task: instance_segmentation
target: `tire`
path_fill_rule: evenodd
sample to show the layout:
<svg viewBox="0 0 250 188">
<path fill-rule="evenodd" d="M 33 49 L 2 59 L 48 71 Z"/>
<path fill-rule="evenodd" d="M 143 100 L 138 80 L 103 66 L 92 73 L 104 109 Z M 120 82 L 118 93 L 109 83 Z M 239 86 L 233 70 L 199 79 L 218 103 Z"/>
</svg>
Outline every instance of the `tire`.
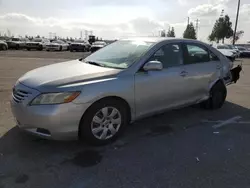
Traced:
<svg viewBox="0 0 250 188">
<path fill-rule="evenodd" d="M 59 51 L 62 51 L 62 46 L 60 46 Z"/>
<path fill-rule="evenodd" d="M 30 51 L 30 48 L 27 48 L 27 51 Z"/>
<path fill-rule="evenodd" d="M 105 99 L 93 104 L 86 112 L 83 116 L 80 123 L 79 130 L 79 134 L 80 138 L 93 145 L 104 145 L 109 143 L 117 139 L 121 134 L 128 123 L 128 118 L 129 120 L 127 105 L 122 101 L 114 99 Z M 112 113 L 114 109 L 115 114 L 112 119 Z M 105 112 L 106 110 L 107 114 L 106 119 L 103 112 Z M 96 121 L 93 120 L 94 116 L 95 118 L 98 117 Z M 96 128 L 97 132 L 93 134 L 93 132 Z M 110 128 L 114 131 L 112 136 L 112 134 Z M 112 124 L 112 122 L 116 122 L 116 124 Z M 106 138 L 105 135 L 105 131 L 106 133 Z"/>
<path fill-rule="evenodd" d="M 41 51 L 43 50 L 43 46 L 39 46 L 38 50 Z"/>
<path fill-rule="evenodd" d="M 16 45 L 15 48 L 17 50 L 19 50 L 20 46 L 19 48 L 19 45 Z"/>
<path fill-rule="evenodd" d="M 74 52 L 71 48 L 70 51 L 70 52 Z"/>
<path fill-rule="evenodd" d="M 0 49 L 4 51 L 8 49 L 7 48 L 5 45 L 1 45 L 3 46 L 0 46 Z"/>
<path fill-rule="evenodd" d="M 220 109 L 223 105 L 225 102 L 227 94 L 227 90 L 226 87 L 222 81 L 219 81 L 214 85 L 210 91 L 210 95 L 209 99 L 201 103 L 201 107 L 206 109 L 213 110 Z"/>
</svg>

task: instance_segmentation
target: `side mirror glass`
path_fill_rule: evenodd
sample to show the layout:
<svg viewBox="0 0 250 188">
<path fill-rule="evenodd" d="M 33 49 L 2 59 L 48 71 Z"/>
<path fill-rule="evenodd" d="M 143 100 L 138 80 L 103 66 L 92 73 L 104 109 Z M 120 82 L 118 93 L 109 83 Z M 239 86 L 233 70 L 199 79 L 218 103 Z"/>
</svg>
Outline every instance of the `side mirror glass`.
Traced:
<svg viewBox="0 0 250 188">
<path fill-rule="evenodd" d="M 144 70 L 147 71 L 159 71 L 163 69 L 163 66 L 161 62 L 157 61 L 150 61 L 146 63 L 143 67 Z"/>
</svg>

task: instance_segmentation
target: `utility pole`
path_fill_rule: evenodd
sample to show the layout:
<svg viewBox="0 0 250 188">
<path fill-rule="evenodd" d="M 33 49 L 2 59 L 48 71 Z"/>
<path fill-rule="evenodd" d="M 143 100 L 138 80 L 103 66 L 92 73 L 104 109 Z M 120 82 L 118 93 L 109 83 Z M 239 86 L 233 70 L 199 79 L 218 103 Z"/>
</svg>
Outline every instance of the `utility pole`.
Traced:
<svg viewBox="0 0 250 188">
<path fill-rule="evenodd" d="M 240 0 L 238 0 L 238 4 L 236 17 L 235 28 L 233 38 L 233 45 L 235 45 L 235 41 L 237 29 L 238 20 L 239 12 L 240 4 Z"/>
<path fill-rule="evenodd" d="M 189 25 L 190 18 L 188 16 L 188 20 L 187 25 Z"/>
<path fill-rule="evenodd" d="M 196 22 L 196 37 L 198 40 L 198 35 L 199 23 L 199 19 L 197 19 Z"/>
<path fill-rule="evenodd" d="M 82 29 L 80 32 L 80 39 L 82 39 Z"/>
</svg>

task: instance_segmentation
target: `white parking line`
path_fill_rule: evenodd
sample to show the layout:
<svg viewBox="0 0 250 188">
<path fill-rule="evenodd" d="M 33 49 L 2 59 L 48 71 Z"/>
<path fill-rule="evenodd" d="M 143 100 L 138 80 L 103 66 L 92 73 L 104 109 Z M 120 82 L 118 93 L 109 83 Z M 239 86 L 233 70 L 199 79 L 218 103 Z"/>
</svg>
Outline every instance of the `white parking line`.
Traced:
<svg viewBox="0 0 250 188">
<path fill-rule="evenodd" d="M 217 123 L 211 127 L 215 128 L 213 129 L 216 129 L 229 124 L 234 123 L 241 123 L 246 124 L 250 123 L 250 122 L 238 122 L 236 121 L 242 118 L 241 116 L 236 116 L 234 117 L 224 121 L 214 121 L 204 120 L 201 122 L 206 123 Z"/>
<path fill-rule="evenodd" d="M 216 121 L 212 120 L 201 120 L 202 123 L 216 123 L 217 124 L 225 122 L 226 121 L 218 120 L 214 120 Z M 230 123 L 239 124 L 250 124 L 250 121 L 238 121 L 236 120 Z"/>
</svg>

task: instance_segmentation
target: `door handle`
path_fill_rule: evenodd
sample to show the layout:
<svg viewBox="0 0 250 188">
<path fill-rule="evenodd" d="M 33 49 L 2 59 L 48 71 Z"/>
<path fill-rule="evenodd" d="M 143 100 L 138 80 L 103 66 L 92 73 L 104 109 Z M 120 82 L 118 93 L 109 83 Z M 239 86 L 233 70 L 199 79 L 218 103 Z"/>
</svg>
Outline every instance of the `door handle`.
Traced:
<svg viewBox="0 0 250 188">
<path fill-rule="evenodd" d="M 184 71 L 183 70 L 180 74 L 180 76 L 184 77 L 187 76 L 188 72 Z"/>
</svg>

